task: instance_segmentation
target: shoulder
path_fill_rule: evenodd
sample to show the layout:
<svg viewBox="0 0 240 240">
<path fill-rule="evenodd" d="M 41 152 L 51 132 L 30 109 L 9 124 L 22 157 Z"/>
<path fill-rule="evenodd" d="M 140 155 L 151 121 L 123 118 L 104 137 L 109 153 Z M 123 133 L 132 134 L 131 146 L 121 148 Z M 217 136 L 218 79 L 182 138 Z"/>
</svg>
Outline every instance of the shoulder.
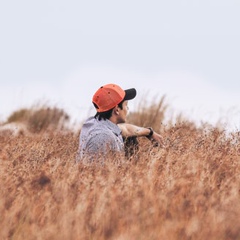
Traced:
<svg viewBox="0 0 240 240">
<path fill-rule="evenodd" d="M 107 143 L 113 142 L 115 140 L 115 136 L 114 135 L 111 131 L 107 130 L 103 131 L 99 130 L 96 130 L 95 132 L 90 135 L 92 136 L 89 136 L 89 141 L 91 142 L 98 143 L 98 145 L 103 145 Z"/>
<path fill-rule="evenodd" d="M 100 152 L 107 152 L 107 150 L 114 149 L 115 149 L 116 140 L 115 139 L 113 135 L 113 134 L 106 132 L 96 132 L 90 136 L 89 137 L 87 142 L 86 143 L 87 148 L 89 152 L 95 153 Z"/>
</svg>

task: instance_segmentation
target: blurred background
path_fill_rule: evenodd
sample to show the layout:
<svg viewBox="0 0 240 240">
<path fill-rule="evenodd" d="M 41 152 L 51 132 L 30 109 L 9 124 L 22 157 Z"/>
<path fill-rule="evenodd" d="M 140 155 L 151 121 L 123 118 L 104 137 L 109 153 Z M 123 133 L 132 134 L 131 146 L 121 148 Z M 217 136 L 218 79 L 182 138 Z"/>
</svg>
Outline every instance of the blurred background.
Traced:
<svg viewBox="0 0 240 240">
<path fill-rule="evenodd" d="M 214 124 L 220 121 L 229 129 L 235 130 L 240 128 L 240 97 L 239 93 L 240 85 L 240 30 L 239 26 L 240 18 L 240 2 L 236 0 L 196 0 L 144 1 L 138 0 L 106 1 L 49 0 L 35 1 L 26 0 L 20 1 L 0 1 L 0 121 L 4 121 L 13 111 L 39 103 L 45 103 L 63 108 L 71 117 L 72 121 L 81 121 L 94 112 L 91 101 L 92 96 L 99 87 L 107 83 L 115 83 L 125 88 L 135 87 L 138 91 L 138 97 L 130 103 L 130 110 L 134 110 L 138 104 L 157 101 L 166 95 L 165 101 L 170 105 L 169 117 L 181 113 L 188 118 L 197 122 L 204 121 Z"/>
</svg>

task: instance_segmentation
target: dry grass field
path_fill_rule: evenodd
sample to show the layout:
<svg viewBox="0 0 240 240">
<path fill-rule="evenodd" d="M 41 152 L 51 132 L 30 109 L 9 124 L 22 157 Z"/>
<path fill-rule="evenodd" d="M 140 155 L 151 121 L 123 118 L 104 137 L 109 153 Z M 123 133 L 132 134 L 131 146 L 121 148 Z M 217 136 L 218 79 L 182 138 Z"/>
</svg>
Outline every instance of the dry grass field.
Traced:
<svg viewBox="0 0 240 240">
<path fill-rule="evenodd" d="M 114 164 L 113 159 L 108 159 L 108 163 L 104 166 L 89 166 L 74 163 L 77 151 L 79 132 L 74 132 L 69 129 L 65 129 L 50 127 L 49 120 L 47 125 L 30 125 L 29 114 L 26 122 L 26 112 L 21 112 L 21 117 L 15 113 L 9 118 L 9 122 L 16 122 L 20 118 L 22 123 L 27 122 L 28 131 L 20 131 L 14 134 L 9 130 L 0 131 L 0 239 L 8 239 L 17 240 L 22 239 L 31 240 L 102 239 L 127 240 L 164 239 L 168 240 L 177 239 L 219 239 L 240 239 L 240 135 L 238 131 L 227 135 L 223 129 L 213 126 L 203 125 L 198 127 L 190 121 L 178 119 L 173 123 L 160 124 L 164 120 L 166 107 L 162 98 L 161 102 L 129 116 L 132 122 L 145 125 L 150 124 L 161 132 L 166 142 L 166 148 L 154 147 L 148 139 L 141 138 L 139 152 L 131 159 L 120 165 Z M 60 119 L 51 115 L 55 125 Z M 66 117 L 62 112 L 57 111 L 60 116 Z M 41 124 L 49 113 L 41 118 Z M 40 111 L 41 116 L 47 112 Z M 151 112 L 155 114 L 145 114 Z"/>
</svg>

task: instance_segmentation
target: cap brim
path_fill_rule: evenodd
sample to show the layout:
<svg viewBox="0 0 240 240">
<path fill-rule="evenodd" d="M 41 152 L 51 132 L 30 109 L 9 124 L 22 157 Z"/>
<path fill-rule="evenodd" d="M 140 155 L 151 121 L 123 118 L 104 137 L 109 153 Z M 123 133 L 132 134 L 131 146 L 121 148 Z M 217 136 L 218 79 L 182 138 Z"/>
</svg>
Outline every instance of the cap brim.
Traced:
<svg viewBox="0 0 240 240">
<path fill-rule="evenodd" d="M 130 100 L 135 98 L 137 93 L 135 88 L 133 88 L 125 90 L 126 96 L 125 94 L 124 100 Z"/>
</svg>

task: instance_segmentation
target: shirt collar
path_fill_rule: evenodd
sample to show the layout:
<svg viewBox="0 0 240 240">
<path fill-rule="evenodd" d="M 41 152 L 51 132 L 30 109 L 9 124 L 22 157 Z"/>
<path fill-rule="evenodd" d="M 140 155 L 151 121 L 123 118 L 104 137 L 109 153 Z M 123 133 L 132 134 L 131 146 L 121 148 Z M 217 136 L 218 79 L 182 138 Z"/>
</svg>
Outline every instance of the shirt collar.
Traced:
<svg viewBox="0 0 240 240">
<path fill-rule="evenodd" d="M 105 123 L 103 124 L 108 127 L 114 134 L 118 136 L 121 135 L 121 129 L 117 126 L 119 125 L 114 124 L 114 123 L 107 119 L 106 120 L 102 120 L 100 121 Z"/>
</svg>

